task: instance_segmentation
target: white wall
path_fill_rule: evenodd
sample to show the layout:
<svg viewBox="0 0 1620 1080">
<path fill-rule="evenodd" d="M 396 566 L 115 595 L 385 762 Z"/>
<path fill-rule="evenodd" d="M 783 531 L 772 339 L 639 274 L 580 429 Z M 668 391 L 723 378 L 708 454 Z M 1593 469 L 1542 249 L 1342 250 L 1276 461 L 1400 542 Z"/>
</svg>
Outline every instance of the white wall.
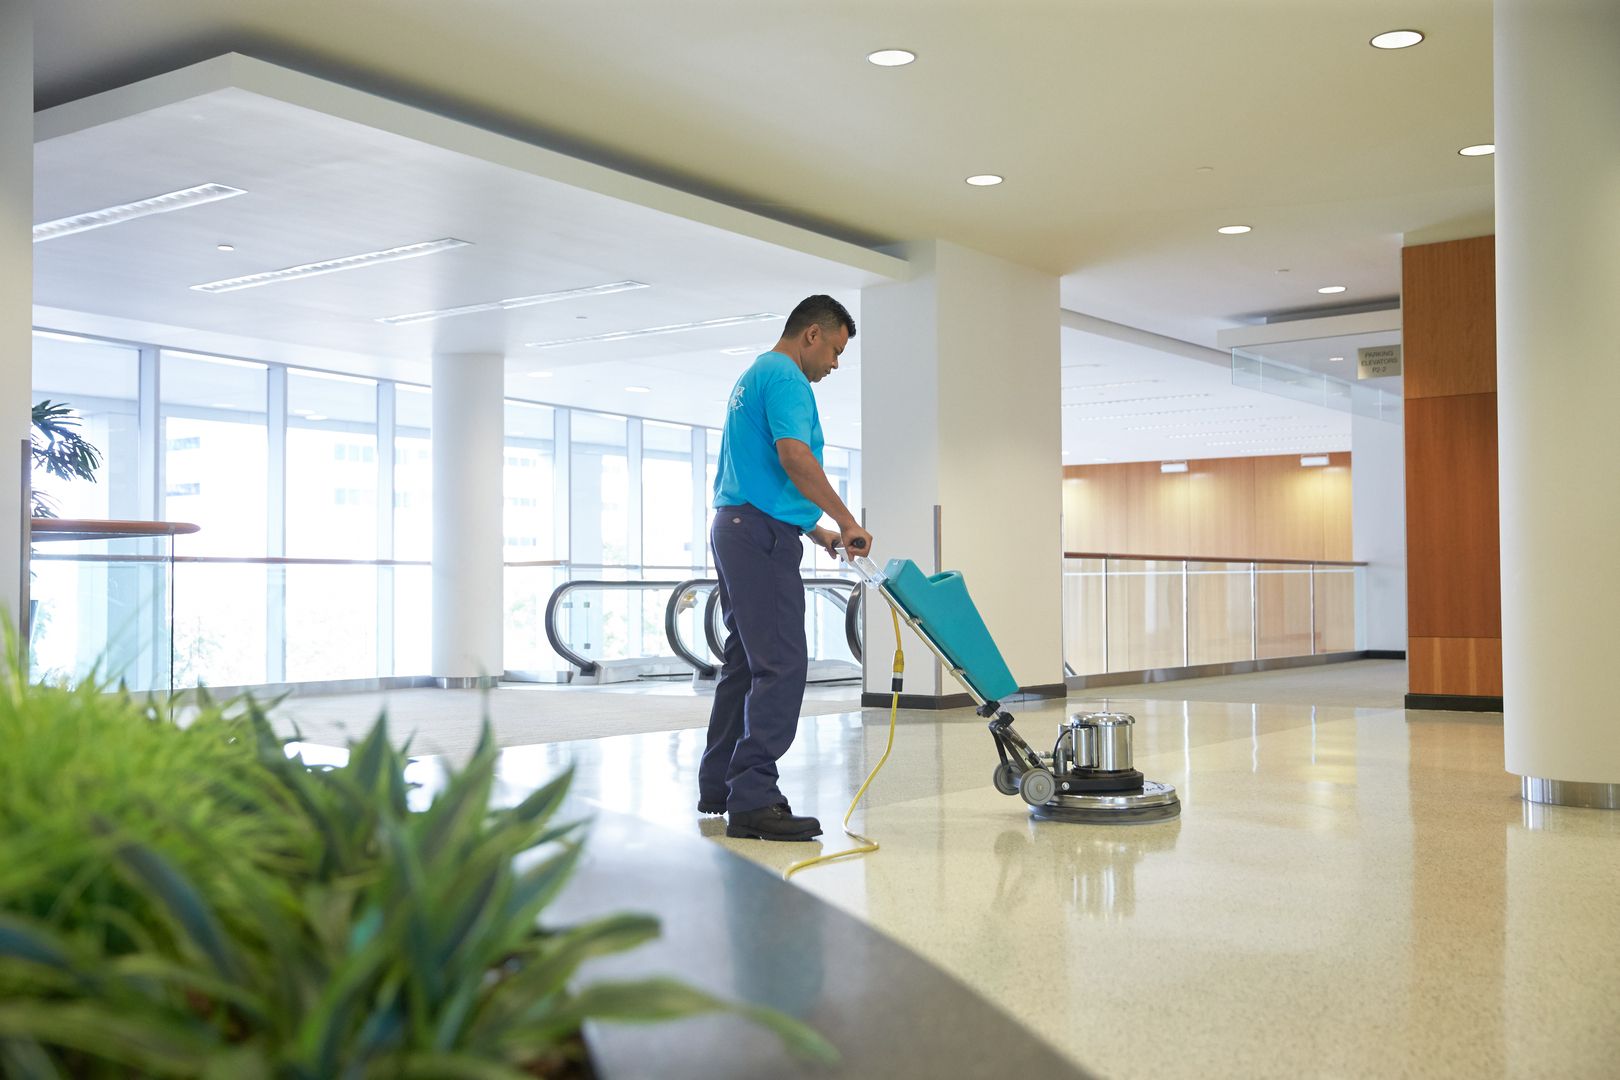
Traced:
<svg viewBox="0 0 1620 1080">
<path fill-rule="evenodd" d="M 1407 578 L 1405 495 L 1404 425 L 1356 415 L 1352 419 L 1352 558 L 1367 562 L 1358 591 L 1358 648 L 1406 651 L 1408 636 L 1406 592 Z"/>
</svg>

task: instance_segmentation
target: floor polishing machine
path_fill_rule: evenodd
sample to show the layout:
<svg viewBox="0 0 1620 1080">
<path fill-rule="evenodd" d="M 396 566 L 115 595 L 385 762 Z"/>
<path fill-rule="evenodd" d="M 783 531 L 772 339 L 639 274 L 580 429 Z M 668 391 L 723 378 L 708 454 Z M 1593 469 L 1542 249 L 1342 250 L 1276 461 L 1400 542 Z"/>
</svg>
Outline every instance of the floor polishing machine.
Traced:
<svg viewBox="0 0 1620 1080">
<path fill-rule="evenodd" d="M 926 575 L 909 559 L 891 559 L 881 570 L 869 557 L 857 556 L 849 563 L 893 608 L 978 704 L 977 714 L 986 719 L 1000 758 L 991 778 L 996 789 L 1004 795 L 1022 797 L 1038 820 L 1099 824 L 1150 823 L 1177 817 L 1181 807 L 1173 786 L 1147 779 L 1132 764 L 1134 718 L 1118 712 L 1075 713 L 1062 725 L 1050 754 L 1034 749 L 1013 727 L 1013 718 L 1000 704 L 1019 688 L 968 593 L 960 572 Z"/>
</svg>

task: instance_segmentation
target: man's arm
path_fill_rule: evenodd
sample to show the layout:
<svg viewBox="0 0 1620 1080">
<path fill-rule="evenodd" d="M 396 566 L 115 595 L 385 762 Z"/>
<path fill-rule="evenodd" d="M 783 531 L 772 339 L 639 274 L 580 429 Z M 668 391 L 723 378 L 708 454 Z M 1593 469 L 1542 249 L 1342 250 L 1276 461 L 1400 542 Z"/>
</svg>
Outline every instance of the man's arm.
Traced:
<svg viewBox="0 0 1620 1080">
<path fill-rule="evenodd" d="M 861 526 L 830 484 L 821 466 L 806 443 L 792 438 L 777 439 L 775 444 L 782 467 L 799 492 L 832 518 L 838 527 L 846 548 L 856 553 L 867 554 L 871 547 L 871 537 Z"/>
</svg>

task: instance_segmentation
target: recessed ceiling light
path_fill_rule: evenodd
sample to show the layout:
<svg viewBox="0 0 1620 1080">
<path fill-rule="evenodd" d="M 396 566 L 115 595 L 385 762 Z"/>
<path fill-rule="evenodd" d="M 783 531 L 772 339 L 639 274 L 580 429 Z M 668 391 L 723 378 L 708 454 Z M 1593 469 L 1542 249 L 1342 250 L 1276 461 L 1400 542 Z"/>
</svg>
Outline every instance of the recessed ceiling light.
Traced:
<svg viewBox="0 0 1620 1080">
<path fill-rule="evenodd" d="M 702 329 L 782 319 L 782 315 L 771 313 L 757 313 L 747 315 L 622 331 L 617 331 L 594 335 L 540 342 L 527 343 L 526 348 L 549 348 L 584 343 L 614 341 Z"/>
<path fill-rule="evenodd" d="M 1334 356 L 1329 358 L 1329 362 L 1342 362 L 1345 358 L 1342 356 Z"/>
<path fill-rule="evenodd" d="M 210 403 L 211 408 L 230 410 L 237 410 L 245 407 L 235 403 L 221 402 Z"/>
<path fill-rule="evenodd" d="M 299 378 L 314 379 L 368 386 L 376 386 L 376 380 L 370 378 L 312 369 L 299 369 L 288 371 L 289 378 Z"/>
<path fill-rule="evenodd" d="M 220 252 L 234 252 L 235 248 L 233 244 L 221 243 L 216 246 L 216 250 Z"/>
<path fill-rule="evenodd" d="M 867 57 L 868 61 L 874 65 L 886 67 L 895 67 L 908 65 L 916 60 L 916 54 L 908 50 L 900 49 L 884 49 L 870 53 Z"/>
<path fill-rule="evenodd" d="M 1238 235 L 1247 233 L 1251 231 L 1251 227 L 1246 225 L 1231 225 L 1218 228 L 1218 233 L 1226 235 Z"/>
<path fill-rule="evenodd" d="M 999 185 L 1004 182 L 1004 177 L 994 174 L 978 174 L 967 177 L 965 182 L 970 185 L 983 187 Z"/>
<path fill-rule="evenodd" d="M 758 355 L 768 351 L 768 347 L 739 347 L 737 348 L 729 348 L 721 350 L 724 355 L 737 356 L 753 354 Z"/>
<path fill-rule="evenodd" d="M 645 283 L 627 280 L 597 285 L 510 298 L 443 309 L 382 317 L 374 321 L 389 325 L 402 325 L 494 310 L 506 310 L 592 296 L 608 295 L 647 288 Z M 576 318 L 583 319 L 588 317 L 579 314 Z"/>
<path fill-rule="evenodd" d="M 636 386 L 632 385 L 624 388 L 627 392 L 638 393 L 651 393 L 651 388 L 643 386 Z"/>
<path fill-rule="evenodd" d="M 1333 285 L 1319 288 L 1317 291 L 1321 294 L 1334 294 L 1346 292 L 1346 287 L 1341 285 Z"/>
<path fill-rule="evenodd" d="M 1462 147 L 1458 152 L 1461 156 L 1470 157 L 1488 156 L 1494 155 L 1495 149 L 1494 144 L 1479 144 Z"/>
<path fill-rule="evenodd" d="M 1163 462 L 1160 466 L 1161 473 L 1186 473 L 1188 470 L 1187 462 L 1183 461 L 1177 462 Z"/>
<path fill-rule="evenodd" d="M 246 194 L 243 189 L 210 183 L 33 225 L 32 238 L 35 243 L 156 214 L 183 209 Z"/>
<path fill-rule="evenodd" d="M 1319 467 L 1329 465 L 1330 459 L 1326 456 L 1314 455 L 1300 457 L 1300 465 L 1303 467 Z"/>
<path fill-rule="evenodd" d="M 531 378 L 552 378 L 554 373 L 551 371 L 536 371 L 527 373 L 527 376 Z"/>
<path fill-rule="evenodd" d="M 320 261 L 266 272 L 194 285 L 191 289 L 210 293 L 220 293 L 273 284 L 429 255 L 468 246 L 469 242 L 453 238 L 444 238 L 436 240 Z"/>
<path fill-rule="evenodd" d="M 325 414 L 311 413 L 303 413 L 303 419 L 310 421 L 323 421 L 329 419 Z"/>
<path fill-rule="evenodd" d="M 1424 41 L 1424 35 L 1420 32 L 1408 29 L 1391 31 L 1379 34 L 1370 39 L 1370 43 L 1373 47 L 1387 50 L 1408 48 Z"/>
</svg>

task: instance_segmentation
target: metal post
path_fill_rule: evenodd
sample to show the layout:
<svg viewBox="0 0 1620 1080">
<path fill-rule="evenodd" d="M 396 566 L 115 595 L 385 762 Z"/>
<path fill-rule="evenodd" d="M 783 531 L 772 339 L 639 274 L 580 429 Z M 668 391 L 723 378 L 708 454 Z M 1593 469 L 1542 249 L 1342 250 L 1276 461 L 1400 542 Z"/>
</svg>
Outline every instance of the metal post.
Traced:
<svg viewBox="0 0 1620 1080">
<path fill-rule="evenodd" d="M 397 386 L 393 381 L 379 379 L 376 386 L 377 440 L 377 481 L 376 556 L 378 560 L 392 560 L 395 552 L 395 502 L 397 446 Z M 375 612 L 376 676 L 383 677 L 394 674 L 395 570 L 390 566 L 378 566 L 375 571 Z"/>
<path fill-rule="evenodd" d="M 273 558 L 286 556 L 286 537 L 288 374 L 285 365 L 267 365 L 266 376 L 267 474 L 266 555 Z M 286 681 L 286 566 L 269 566 L 266 571 L 266 682 L 274 684 Z"/>
<path fill-rule="evenodd" d="M 1183 666 L 1190 666 L 1189 590 L 1189 564 L 1187 560 L 1182 560 L 1181 566 L 1182 588 L 1183 652 Z"/>
<path fill-rule="evenodd" d="M 1105 556 L 1102 561 L 1102 602 L 1103 624 L 1102 632 L 1103 640 L 1103 668 L 1105 673 L 1111 670 L 1109 657 L 1111 630 L 1109 620 L 1109 559 Z"/>
<path fill-rule="evenodd" d="M 1310 576 L 1309 594 L 1310 598 L 1310 635 L 1311 655 L 1315 655 L 1317 651 L 1316 617 L 1315 592 L 1316 563 L 1309 563 L 1308 572 Z"/>
<path fill-rule="evenodd" d="M 1257 563 L 1249 562 L 1251 614 L 1251 660 L 1258 660 L 1258 620 Z"/>
<path fill-rule="evenodd" d="M 18 655 L 19 671 L 26 678 L 29 671 L 30 658 L 29 653 L 32 620 L 30 588 L 31 570 L 31 439 L 26 437 L 20 440 L 21 456 L 21 499 L 19 565 L 20 569 L 19 592 L 20 610 L 17 617 L 19 629 Z"/>
</svg>

